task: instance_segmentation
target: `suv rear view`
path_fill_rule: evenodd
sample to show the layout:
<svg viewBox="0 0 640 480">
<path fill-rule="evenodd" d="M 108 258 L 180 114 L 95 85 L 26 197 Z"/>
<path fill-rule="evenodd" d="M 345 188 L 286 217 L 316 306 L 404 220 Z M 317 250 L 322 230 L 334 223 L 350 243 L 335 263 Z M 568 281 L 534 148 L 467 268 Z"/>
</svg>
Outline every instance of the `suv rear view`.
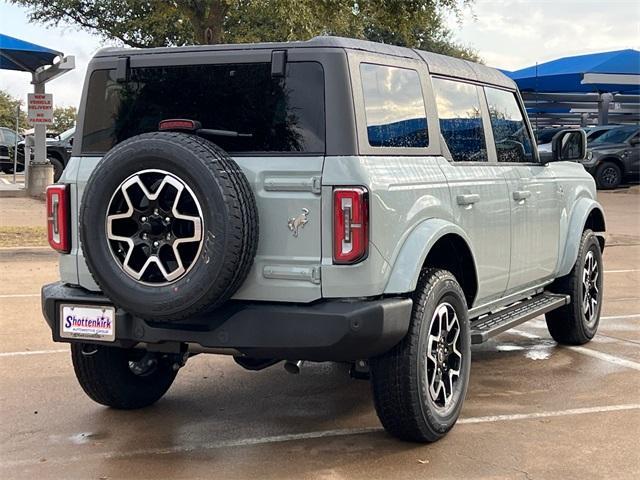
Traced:
<svg viewBox="0 0 640 480">
<path fill-rule="evenodd" d="M 353 376 L 371 378 L 377 414 L 388 432 L 408 441 L 435 441 L 450 431 L 460 414 L 470 375 L 471 343 L 480 343 L 526 320 L 545 314 L 551 335 L 560 343 L 587 343 L 596 333 L 601 307 L 604 216 L 595 198 L 595 184 L 581 165 L 566 160 L 584 159 L 586 140 L 582 131 L 563 131 L 554 136 L 550 154 L 554 162 L 541 162 L 533 143 L 533 133 L 515 84 L 501 73 L 484 66 L 421 51 L 328 36 L 305 42 L 100 51 L 89 66 L 71 159 L 59 183 L 47 189 L 50 244 L 60 252 L 61 281 L 42 288 L 43 310 L 55 341 L 70 342 L 76 377 L 93 400 L 115 408 L 140 408 L 162 398 L 189 356 L 206 353 L 228 354 L 245 369 L 259 370 L 283 361 L 289 371 L 298 372 L 303 361 L 334 361 L 350 363 Z"/>
</svg>

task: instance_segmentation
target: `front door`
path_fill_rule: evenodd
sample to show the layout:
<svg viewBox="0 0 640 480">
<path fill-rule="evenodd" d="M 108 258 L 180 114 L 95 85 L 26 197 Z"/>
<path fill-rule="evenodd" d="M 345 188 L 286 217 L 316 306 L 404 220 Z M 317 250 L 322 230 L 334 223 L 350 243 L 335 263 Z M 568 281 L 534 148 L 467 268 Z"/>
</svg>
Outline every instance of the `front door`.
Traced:
<svg viewBox="0 0 640 480">
<path fill-rule="evenodd" d="M 628 140 L 629 148 L 622 154 L 629 157 L 627 171 L 627 173 L 633 175 L 634 180 L 637 180 L 640 173 L 640 133 L 636 133 L 632 138 Z"/>
<path fill-rule="evenodd" d="M 508 186 L 508 192 L 511 214 L 511 233 L 510 272 L 507 293 L 511 293 L 540 284 L 546 280 L 553 278 L 559 254 L 559 236 L 562 192 L 557 182 L 552 168 L 539 163 L 529 129 L 516 94 L 509 91 L 493 88 L 485 87 L 485 91 L 490 117 L 497 162 L 502 165 Z"/>
</svg>

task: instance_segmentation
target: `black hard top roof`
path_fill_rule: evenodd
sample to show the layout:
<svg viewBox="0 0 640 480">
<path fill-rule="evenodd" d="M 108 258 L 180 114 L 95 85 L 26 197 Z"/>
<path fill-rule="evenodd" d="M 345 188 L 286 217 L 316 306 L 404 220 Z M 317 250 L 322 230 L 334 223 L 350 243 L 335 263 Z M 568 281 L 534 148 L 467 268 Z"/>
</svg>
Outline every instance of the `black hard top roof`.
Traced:
<svg viewBox="0 0 640 480">
<path fill-rule="evenodd" d="M 515 83 L 500 71 L 481 64 L 429 52 L 363 40 L 331 36 L 318 36 L 306 41 L 224 44 L 150 48 L 146 49 L 122 48 L 105 48 L 97 51 L 95 58 L 147 55 L 184 52 L 186 54 L 190 52 L 223 51 L 244 50 L 310 48 L 338 48 L 416 59 L 422 59 L 428 66 L 431 73 L 479 81 L 512 89 L 516 88 Z"/>
</svg>

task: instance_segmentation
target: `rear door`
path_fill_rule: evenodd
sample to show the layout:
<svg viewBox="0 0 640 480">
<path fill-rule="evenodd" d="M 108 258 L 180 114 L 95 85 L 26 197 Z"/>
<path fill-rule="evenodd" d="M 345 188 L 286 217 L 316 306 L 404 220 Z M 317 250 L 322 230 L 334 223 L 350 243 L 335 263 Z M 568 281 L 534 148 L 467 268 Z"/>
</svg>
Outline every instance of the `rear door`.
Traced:
<svg viewBox="0 0 640 480">
<path fill-rule="evenodd" d="M 286 156 L 282 155 L 275 157 L 234 157 L 245 173 L 254 190 L 259 217 L 259 244 L 254 264 L 247 279 L 233 298 L 240 299 L 307 302 L 320 298 L 321 214 L 321 179 L 324 156 Z"/>
<path fill-rule="evenodd" d="M 510 274 L 507 293 L 515 292 L 541 283 L 554 276 L 559 253 L 560 222 L 563 206 L 562 197 L 563 193 L 559 187 L 553 169 L 539 162 L 535 153 L 530 130 L 517 96 L 515 92 L 489 87 L 484 88 L 488 105 L 495 148 L 498 163 L 502 165 L 508 184 L 509 207 L 511 212 L 511 237 Z"/>
</svg>

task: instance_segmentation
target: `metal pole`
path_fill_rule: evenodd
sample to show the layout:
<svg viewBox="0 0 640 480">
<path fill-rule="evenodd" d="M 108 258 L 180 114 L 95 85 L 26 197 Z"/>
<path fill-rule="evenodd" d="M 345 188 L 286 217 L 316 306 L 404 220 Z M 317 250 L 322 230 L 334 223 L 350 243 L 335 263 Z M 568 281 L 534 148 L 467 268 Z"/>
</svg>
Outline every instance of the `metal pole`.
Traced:
<svg viewBox="0 0 640 480">
<path fill-rule="evenodd" d="M 613 94 L 606 92 L 600 94 L 598 104 L 598 126 L 608 125 L 608 120 L 609 108 L 610 104 L 613 100 Z"/>
<path fill-rule="evenodd" d="M 14 153 L 14 157 L 13 176 L 13 180 L 14 186 L 16 183 L 17 161 L 17 151 L 18 139 L 19 125 L 20 107 L 20 103 L 18 103 L 16 113 L 16 127 L 15 132 Z"/>
</svg>

